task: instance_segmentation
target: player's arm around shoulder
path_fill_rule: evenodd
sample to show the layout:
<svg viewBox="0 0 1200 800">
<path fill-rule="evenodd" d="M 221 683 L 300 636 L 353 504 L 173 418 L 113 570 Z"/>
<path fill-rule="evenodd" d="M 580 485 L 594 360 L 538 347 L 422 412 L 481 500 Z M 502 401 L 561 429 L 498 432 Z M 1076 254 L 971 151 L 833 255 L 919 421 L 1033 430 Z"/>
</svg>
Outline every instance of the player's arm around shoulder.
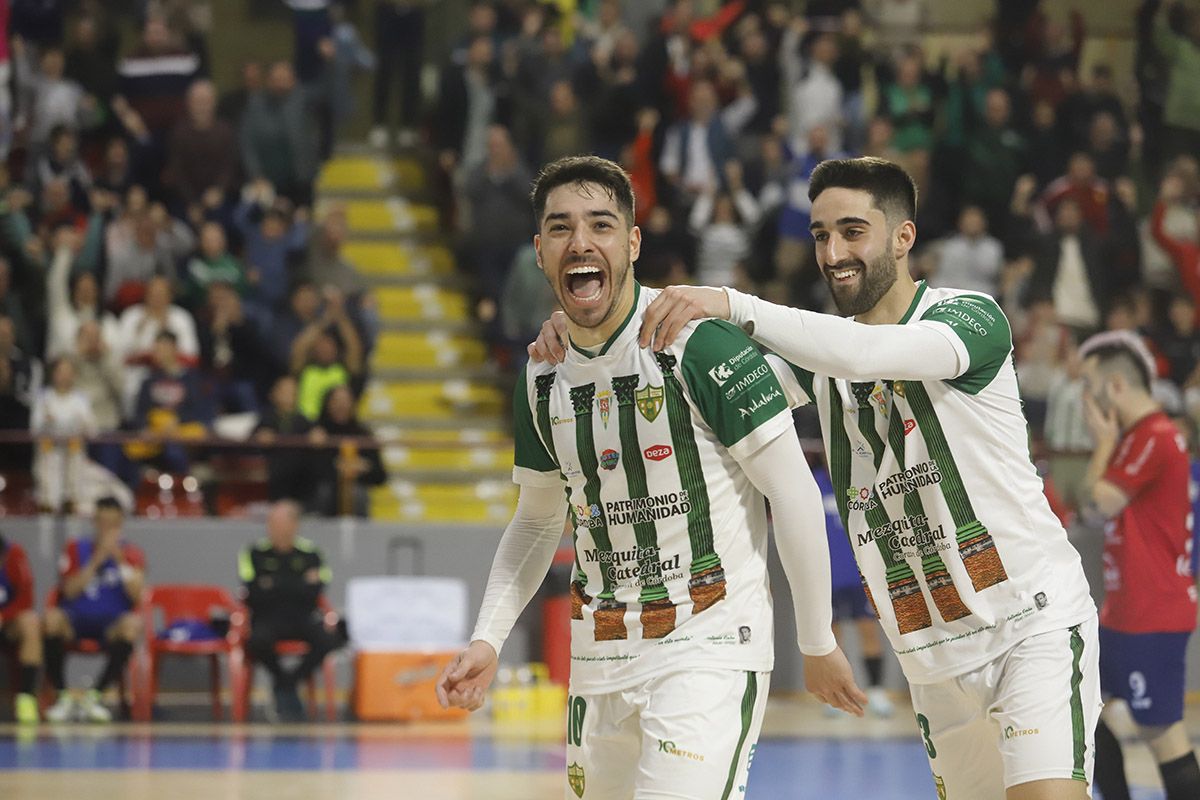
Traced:
<svg viewBox="0 0 1200 800">
<path fill-rule="evenodd" d="M 782 432 L 792 428 L 789 399 L 775 371 L 753 341 L 740 329 L 725 321 L 710 319 L 686 324 L 677 340 L 663 352 L 678 361 L 678 372 L 701 417 L 735 458 L 758 449 Z"/>
</svg>

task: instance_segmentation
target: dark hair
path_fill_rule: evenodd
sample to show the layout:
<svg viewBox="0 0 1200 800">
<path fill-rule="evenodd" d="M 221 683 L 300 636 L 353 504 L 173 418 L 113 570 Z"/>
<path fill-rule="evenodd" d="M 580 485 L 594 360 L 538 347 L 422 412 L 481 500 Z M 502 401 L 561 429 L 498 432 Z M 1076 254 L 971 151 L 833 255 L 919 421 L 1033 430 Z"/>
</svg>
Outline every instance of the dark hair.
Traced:
<svg viewBox="0 0 1200 800">
<path fill-rule="evenodd" d="M 173 344 L 178 345 L 178 338 L 176 334 L 168 329 L 162 329 L 155 337 L 154 341 L 156 342 L 164 340 L 168 340 Z"/>
<path fill-rule="evenodd" d="M 1152 377 L 1144 360 L 1127 346 L 1118 342 L 1112 342 L 1099 346 L 1087 353 L 1087 358 L 1096 358 L 1101 368 L 1106 372 L 1119 372 L 1132 379 L 1145 391 L 1150 391 Z"/>
<path fill-rule="evenodd" d="M 625 217 L 628 226 L 632 226 L 635 212 L 635 201 L 632 187 L 629 177 L 619 165 L 612 161 L 595 156 L 588 155 L 561 158 L 545 166 L 535 180 L 531 194 L 536 226 L 540 229 L 547 197 L 552 190 L 560 186 L 571 184 L 582 186 L 586 184 L 595 184 L 603 188 L 610 199 L 614 200 Z"/>
<path fill-rule="evenodd" d="M 831 188 L 842 188 L 867 191 L 871 196 L 874 206 L 882 211 L 891 226 L 916 218 L 917 191 L 914 181 L 906 171 L 894 162 L 872 157 L 828 160 L 821 163 L 813 170 L 809 184 L 808 198 L 813 201 L 825 190 Z"/>
<path fill-rule="evenodd" d="M 104 510 L 116 510 L 124 515 L 124 508 L 114 496 L 108 495 L 97 500 L 95 504 L 95 511 L 98 512 Z"/>
</svg>

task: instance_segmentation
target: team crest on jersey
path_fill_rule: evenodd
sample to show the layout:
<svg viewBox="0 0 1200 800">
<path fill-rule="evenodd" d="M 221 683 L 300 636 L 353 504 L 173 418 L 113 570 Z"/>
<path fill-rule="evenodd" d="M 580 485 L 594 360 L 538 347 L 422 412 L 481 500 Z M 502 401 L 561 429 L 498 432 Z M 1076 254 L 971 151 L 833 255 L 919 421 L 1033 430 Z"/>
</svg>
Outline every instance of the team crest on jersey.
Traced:
<svg viewBox="0 0 1200 800">
<path fill-rule="evenodd" d="M 906 390 L 905 387 L 905 382 L 901 380 L 897 380 L 892 383 L 892 389 L 895 394 L 904 399 Z"/>
<path fill-rule="evenodd" d="M 597 393 L 597 405 L 602 424 L 606 430 L 610 418 L 612 393 L 608 390 L 604 390 Z"/>
<path fill-rule="evenodd" d="M 663 386 L 648 385 L 640 389 L 635 390 L 635 400 L 637 409 L 647 421 L 652 422 L 657 418 L 664 404 L 665 394 Z"/>
<path fill-rule="evenodd" d="M 600 455 L 600 464 L 603 469 L 608 470 L 614 470 L 618 464 L 620 456 L 618 452 L 612 449 L 605 449 Z"/>
<path fill-rule="evenodd" d="M 889 414 L 889 399 L 882 383 L 877 382 L 873 388 L 870 397 L 871 401 L 877 406 L 881 414 L 886 418 Z"/>
<path fill-rule="evenodd" d="M 577 763 L 573 763 L 567 767 L 568 784 L 577 797 L 582 798 L 585 791 L 585 773 L 583 767 Z"/>
</svg>

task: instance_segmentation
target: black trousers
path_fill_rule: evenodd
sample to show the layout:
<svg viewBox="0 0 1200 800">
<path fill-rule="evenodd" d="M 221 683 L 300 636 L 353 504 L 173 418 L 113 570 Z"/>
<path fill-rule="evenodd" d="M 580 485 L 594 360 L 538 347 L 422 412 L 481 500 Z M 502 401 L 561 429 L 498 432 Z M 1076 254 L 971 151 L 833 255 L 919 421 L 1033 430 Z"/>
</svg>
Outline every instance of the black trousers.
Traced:
<svg viewBox="0 0 1200 800">
<path fill-rule="evenodd" d="M 340 643 L 336 635 L 326 629 L 320 618 L 315 616 L 290 616 L 279 614 L 268 616 L 256 615 L 252 618 L 250 635 L 245 649 L 250 658 L 268 670 L 276 684 L 293 685 L 308 678 L 329 653 L 337 649 Z M 283 670 L 275 649 L 277 643 L 286 639 L 307 642 L 309 649 L 293 672 Z"/>
</svg>

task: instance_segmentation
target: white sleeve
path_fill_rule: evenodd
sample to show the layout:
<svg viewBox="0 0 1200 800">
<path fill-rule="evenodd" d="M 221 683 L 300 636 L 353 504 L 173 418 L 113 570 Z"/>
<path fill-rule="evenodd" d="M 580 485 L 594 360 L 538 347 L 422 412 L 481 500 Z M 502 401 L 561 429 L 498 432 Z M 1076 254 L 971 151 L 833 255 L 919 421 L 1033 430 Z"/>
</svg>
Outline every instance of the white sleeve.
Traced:
<svg viewBox="0 0 1200 800">
<path fill-rule="evenodd" d="M 561 485 L 550 486 L 522 485 L 514 515 L 502 536 L 493 562 L 481 608 L 471 640 L 484 640 L 499 653 L 518 617 L 540 586 L 549 568 L 562 534 L 565 516 L 564 496 Z"/>
<path fill-rule="evenodd" d="M 904 380 L 949 380 L 962 375 L 970 365 L 969 355 L 960 338 L 944 323 L 932 321 L 902 325 L 868 325 L 832 315 L 786 307 L 726 287 L 730 308 L 730 321 L 745 330 L 756 341 L 768 347 L 790 362 L 820 375 L 849 380 L 899 379 Z"/>
<path fill-rule="evenodd" d="M 789 429 L 738 463 L 753 484 L 771 503 L 776 545 L 792 593 L 799 649 L 804 655 L 819 656 L 832 652 L 838 646 L 832 630 L 831 571 L 822 497 L 793 430 Z"/>
</svg>

